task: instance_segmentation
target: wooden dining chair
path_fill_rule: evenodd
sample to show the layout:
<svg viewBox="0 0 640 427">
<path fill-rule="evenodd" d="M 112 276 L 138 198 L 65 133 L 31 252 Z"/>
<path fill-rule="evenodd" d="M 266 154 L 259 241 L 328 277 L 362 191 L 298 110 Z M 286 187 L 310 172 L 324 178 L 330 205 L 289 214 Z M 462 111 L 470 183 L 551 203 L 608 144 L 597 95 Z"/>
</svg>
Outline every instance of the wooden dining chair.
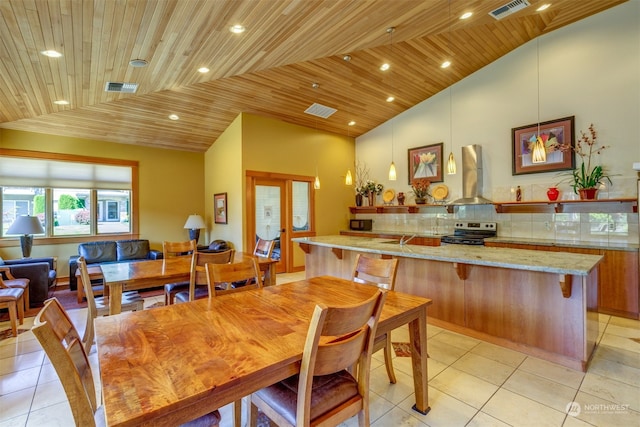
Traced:
<svg viewBox="0 0 640 427">
<path fill-rule="evenodd" d="M 104 316 L 109 314 L 109 303 L 108 296 L 95 297 L 93 293 L 93 286 L 85 286 L 85 294 L 88 308 L 86 325 L 82 340 L 85 352 L 89 354 L 94 341 L 94 320 L 99 316 Z M 134 311 L 143 310 L 144 306 L 144 300 L 137 291 L 128 291 L 122 293 L 121 303 L 122 311 Z M 85 258 L 81 256 L 77 260 L 77 265 L 81 275 L 82 283 L 91 283 Z"/>
<path fill-rule="evenodd" d="M 371 258 L 357 253 L 352 274 L 352 280 L 359 283 L 372 284 L 384 289 L 394 291 L 395 285 L 398 262 L 397 258 L 391 259 Z M 384 348 L 384 357 L 386 370 L 390 381 L 393 385 L 397 382 L 393 366 L 393 350 L 391 340 L 391 333 L 386 333 L 376 337 L 373 349 L 373 354 Z"/>
<path fill-rule="evenodd" d="M 260 390 L 251 395 L 251 425 L 255 426 L 259 409 L 279 426 L 335 426 L 357 414 L 360 427 L 369 426 L 369 382 L 371 355 L 378 322 L 386 296 L 386 290 L 380 288 L 372 297 L 356 305 L 340 307 L 328 307 L 322 304 L 316 306 L 308 330 L 299 373 L 280 382 Z"/>
<path fill-rule="evenodd" d="M 207 264 L 206 267 L 209 296 L 211 298 L 225 294 L 239 291 L 252 289 L 261 288 L 263 285 L 257 260 L 252 257 L 245 257 L 241 262 L 226 264 Z"/>
<path fill-rule="evenodd" d="M 66 393 L 72 412 L 76 426 L 106 426 L 103 409 L 97 403 L 93 374 L 82 342 L 77 331 L 65 310 L 55 297 L 47 300 L 35 319 L 32 331 L 45 351 L 56 371 Z M 218 426 L 221 418 L 219 412 L 216 410 L 184 425 L 189 427 L 204 426 Z"/>
<path fill-rule="evenodd" d="M 175 294 L 174 301 L 177 303 L 192 301 L 199 299 L 207 298 L 209 294 L 208 289 L 208 278 L 205 266 L 210 263 L 213 264 L 228 264 L 234 261 L 235 249 L 229 249 L 229 250 L 215 253 L 201 252 L 197 252 L 194 257 L 191 266 L 190 278 L 188 291 L 181 291 Z"/>
<path fill-rule="evenodd" d="M 15 278 L 10 271 L 10 268 L 6 266 L 0 266 L 0 284 L 2 284 L 8 288 L 18 288 L 23 290 L 23 298 L 22 298 L 25 312 L 30 308 L 30 299 L 29 288 L 30 280 L 27 278 Z"/>
<path fill-rule="evenodd" d="M 176 242 L 164 241 L 163 244 L 163 258 L 166 259 L 180 257 L 193 257 L 197 250 L 197 244 L 196 240 L 191 240 L 189 241 Z M 170 305 L 174 303 L 175 296 L 178 292 L 189 291 L 189 281 L 165 284 L 164 288 L 165 296 L 165 306 Z"/>
<path fill-rule="evenodd" d="M 275 240 L 266 240 L 259 237 L 254 248 L 253 255 L 266 258 L 270 258 L 272 254 L 273 250 L 275 246 Z"/>
<path fill-rule="evenodd" d="M 18 334 L 18 321 L 21 326 L 24 321 L 24 304 L 23 300 L 24 296 L 24 290 L 19 288 L 9 288 L 0 283 L 0 309 L 8 309 L 12 335 L 17 338 Z"/>
<path fill-rule="evenodd" d="M 253 289 L 257 289 L 262 287 L 259 269 L 256 259 L 247 257 L 242 262 L 227 264 L 207 263 L 205 266 L 208 288 L 209 298 L 213 298 L 230 293 L 243 292 Z M 234 427 L 241 427 L 241 400 L 234 401 Z M 245 282 L 245 286 L 235 287 L 232 285 L 235 282 Z"/>
</svg>

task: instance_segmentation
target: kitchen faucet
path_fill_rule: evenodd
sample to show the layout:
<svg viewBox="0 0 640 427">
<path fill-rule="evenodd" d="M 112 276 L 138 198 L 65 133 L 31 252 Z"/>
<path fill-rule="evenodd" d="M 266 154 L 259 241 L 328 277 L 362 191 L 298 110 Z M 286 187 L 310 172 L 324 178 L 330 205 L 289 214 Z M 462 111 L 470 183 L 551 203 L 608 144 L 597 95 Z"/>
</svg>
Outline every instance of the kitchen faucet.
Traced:
<svg viewBox="0 0 640 427">
<path fill-rule="evenodd" d="M 402 236 L 399 243 L 402 246 L 406 244 L 418 235 L 416 234 L 414 234 L 405 240 L 405 235 Z"/>
</svg>

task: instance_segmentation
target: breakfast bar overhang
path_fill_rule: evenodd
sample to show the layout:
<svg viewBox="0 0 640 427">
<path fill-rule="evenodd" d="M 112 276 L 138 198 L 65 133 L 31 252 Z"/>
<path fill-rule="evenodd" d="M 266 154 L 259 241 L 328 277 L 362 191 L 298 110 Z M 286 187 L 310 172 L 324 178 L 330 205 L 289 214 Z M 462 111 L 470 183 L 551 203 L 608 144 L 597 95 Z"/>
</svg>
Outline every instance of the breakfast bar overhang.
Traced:
<svg viewBox="0 0 640 427">
<path fill-rule="evenodd" d="M 481 339 L 578 370 L 585 371 L 596 344 L 599 332 L 597 306 L 598 266 L 603 256 L 558 252 L 548 253 L 530 250 L 458 245 L 436 246 L 401 245 L 396 241 L 385 239 L 336 235 L 293 239 L 306 252 L 306 274 L 308 278 L 321 275 L 331 275 L 350 279 L 356 255 L 360 253 L 375 257 L 393 257 L 399 259 L 395 290 L 432 299 L 433 303 L 429 308 L 428 323 Z"/>
</svg>

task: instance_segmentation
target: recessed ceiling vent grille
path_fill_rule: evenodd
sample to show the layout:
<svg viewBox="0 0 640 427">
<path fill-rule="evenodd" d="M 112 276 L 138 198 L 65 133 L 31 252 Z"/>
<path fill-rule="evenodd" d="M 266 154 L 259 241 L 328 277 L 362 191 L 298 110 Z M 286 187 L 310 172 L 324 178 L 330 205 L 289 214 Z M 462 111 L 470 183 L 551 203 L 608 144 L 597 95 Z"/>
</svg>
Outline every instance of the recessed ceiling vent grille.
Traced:
<svg viewBox="0 0 640 427">
<path fill-rule="evenodd" d="M 137 83 L 110 82 L 107 82 L 105 86 L 105 91 L 108 92 L 130 93 L 134 93 L 137 91 L 138 85 Z"/>
<path fill-rule="evenodd" d="M 326 119 L 336 112 L 338 111 L 336 109 L 316 103 L 314 103 L 304 111 L 305 113 Z"/>
<path fill-rule="evenodd" d="M 515 0 L 508 3 L 488 13 L 497 20 L 499 20 L 525 8 L 531 4 L 526 0 Z"/>
</svg>

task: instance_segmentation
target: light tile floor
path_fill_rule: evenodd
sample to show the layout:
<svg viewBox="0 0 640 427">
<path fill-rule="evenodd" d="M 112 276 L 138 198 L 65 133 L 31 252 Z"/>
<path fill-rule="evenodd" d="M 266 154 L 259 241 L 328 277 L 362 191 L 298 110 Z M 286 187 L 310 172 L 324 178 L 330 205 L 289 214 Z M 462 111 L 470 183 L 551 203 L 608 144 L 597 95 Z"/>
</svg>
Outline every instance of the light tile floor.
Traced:
<svg viewBox="0 0 640 427">
<path fill-rule="evenodd" d="M 640 321 L 600 315 L 601 339 L 587 373 L 578 372 L 546 361 L 429 325 L 428 329 L 429 363 L 429 402 L 432 410 L 425 416 L 411 410 L 414 400 L 410 358 L 396 356 L 394 363 L 398 382 L 394 385 L 389 384 L 381 352 L 375 355 L 372 363 L 371 390 L 371 427 L 420 426 L 565 426 L 570 427 L 603 426 L 640 426 Z M 0 341 L 0 426 L 73 426 L 73 420 L 64 392 L 55 372 L 31 331 Z M 80 330 L 85 321 L 86 309 L 69 311 Z M 232 407 L 221 408 L 223 427 L 232 427 Z M 392 338 L 396 343 L 409 341 L 406 327 L 393 332 Z M 278 284 L 304 277 L 304 272 L 278 276 Z M 93 368 L 98 372 L 95 347 L 89 355 Z M 145 306 L 162 301 L 163 296 L 146 299 Z M 355 417 L 342 425 L 346 427 L 358 426 Z M 27 319 L 20 329 L 30 329 L 33 319 Z M 574 411 L 568 414 L 566 406 L 575 401 Z M 0 324 L 0 330 L 10 327 L 6 321 Z"/>
</svg>

